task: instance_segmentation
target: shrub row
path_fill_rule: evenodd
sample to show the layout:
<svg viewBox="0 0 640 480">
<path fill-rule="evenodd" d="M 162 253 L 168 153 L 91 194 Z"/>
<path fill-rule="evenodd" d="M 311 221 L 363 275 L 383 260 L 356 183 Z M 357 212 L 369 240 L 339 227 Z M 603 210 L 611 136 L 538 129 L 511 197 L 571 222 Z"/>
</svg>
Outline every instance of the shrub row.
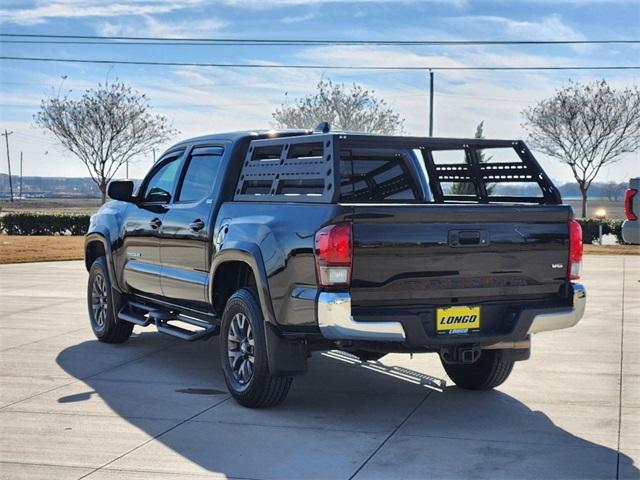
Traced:
<svg viewBox="0 0 640 480">
<path fill-rule="evenodd" d="M 616 237 L 619 244 L 624 243 L 622 237 L 622 226 L 623 220 L 617 219 L 606 219 L 601 221 L 597 219 L 585 218 L 577 218 L 576 220 L 579 222 L 582 228 L 583 238 L 583 243 L 590 244 L 598 240 L 599 234 L 599 226 L 602 221 L 603 227 L 603 235 L 610 234 L 614 234 Z"/>
<path fill-rule="evenodd" d="M 10 213 L 0 217 L 0 231 L 9 235 L 35 235 L 39 236 L 46 235 L 85 235 L 89 226 L 90 216 L 86 214 L 49 214 L 30 212 L 20 212 L 18 213 Z"/>
</svg>

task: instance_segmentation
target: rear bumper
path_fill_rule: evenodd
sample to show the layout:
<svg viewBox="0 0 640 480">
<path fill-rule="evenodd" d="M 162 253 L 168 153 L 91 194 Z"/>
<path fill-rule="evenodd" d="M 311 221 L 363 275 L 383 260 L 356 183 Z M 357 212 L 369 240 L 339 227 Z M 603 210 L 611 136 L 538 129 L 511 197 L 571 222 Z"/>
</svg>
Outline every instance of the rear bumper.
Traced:
<svg viewBox="0 0 640 480">
<path fill-rule="evenodd" d="M 513 329 L 508 333 L 496 335 L 482 335 L 477 337 L 465 336 L 457 336 L 445 338 L 424 337 L 416 340 L 415 321 L 410 329 L 405 316 L 403 321 L 357 321 L 352 317 L 351 298 L 348 293 L 321 292 L 318 297 L 317 311 L 319 328 L 324 337 L 331 340 L 389 342 L 404 342 L 414 345 L 433 346 L 460 343 L 476 343 L 488 345 L 504 342 L 515 342 L 523 340 L 530 334 L 572 327 L 583 317 L 586 301 L 586 291 L 583 285 L 574 283 L 572 285 L 573 293 L 572 306 L 541 309 L 522 309 Z"/>
<path fill-rule="evenodd" d="M 358 322 L 353 319 L 351 312 L 351 296 L 347 293 L 338 293 L 320 292 L 318 299 L 318 322 L 322 335 L 326 338 L 336 340 L 350 340 L 383 341 L 402 342 L 406 338 L 404 329 L 401 323 L 392 321 L 386 322 Z"/>
<path fill-rule="evenodd" d="M 530 334 L 567 328 L 576 325 L 583 316 L 586 304 L 586 290 L 584 285 L 573 283 L 573 306 L 565 311 L 544 313 L 538 314 L 534 317 L 528 332 Z"/>
</svg>

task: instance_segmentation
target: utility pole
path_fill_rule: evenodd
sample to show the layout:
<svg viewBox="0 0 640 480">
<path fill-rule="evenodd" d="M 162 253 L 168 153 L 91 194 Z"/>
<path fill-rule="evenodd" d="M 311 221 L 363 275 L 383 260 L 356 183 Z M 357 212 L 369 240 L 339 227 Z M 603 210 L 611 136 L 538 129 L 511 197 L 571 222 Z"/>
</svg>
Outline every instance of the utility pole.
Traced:
<svg viewBox="0 0 640 480">
<path fill-rule="evenodd" d="M 126 163 L 126 178 L 128 181 L 129 177 L 129 161 L 127 158 Z"/>
<path fill-rule="evenodd" d="M 429 109 L 429 137 L 433 137 L 433 112 L 434 90 L 434 73 L 430 68 L 429 72 L 430 82 Z"/>
<path fill-rule="evenodd" d="M 7 157 L 8 167 L 9 184 L 10 188 L 10 201 L 13 202 L 13 191 L 11 173 L 10 155 L 9 148 L 8 137 L 14 132 L 9 132 L 5 129 L 4 133 L 0 134 L 4 136 L 5 136 L 6 146 Z"/>
<path fill-rule="evenodd" d="M 20 200 L 22 200 L 22 196 L 23 178 L 23 153 L 21 150 L 20 155 L 20 175 L 19 192 L 19 196 Z"/>
</svg>

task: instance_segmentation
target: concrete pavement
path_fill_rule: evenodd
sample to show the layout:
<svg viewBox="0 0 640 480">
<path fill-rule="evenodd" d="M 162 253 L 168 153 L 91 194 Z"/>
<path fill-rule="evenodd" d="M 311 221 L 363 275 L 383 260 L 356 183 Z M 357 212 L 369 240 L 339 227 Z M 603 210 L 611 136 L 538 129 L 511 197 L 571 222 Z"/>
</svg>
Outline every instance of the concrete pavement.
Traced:
<svg viewBox="0 0 640 480">
<path fill-rule="evenodd" d="M 122 345 L 104 345 L 94 340 L 88 324 L 85 301 L 86 275 L 82 262 L 0 265 L 0 478 L 180 479 L 215 478 L 271 479 L 276 478 L 354 478 L 359 479 L 428 478 L 640 478 L 640 257 L 586 256 L 583 279 L 588 289 L 587 316 L 574 329 L 540 334 L 533 339 L 532 359 L 518 364 L 508 381 L 494 392 L 464 392 L 452 386 L 435 355 L 388 355 L 378 364 L 363 364 L 340 352 L 313 355 L 308 375 L 297 379 L 285 404 L 271 410 L 249 410 L 238 406 L 228 396 L 217 361 L 217 339 L 190 344 L 137 327 L 130 341 Z"/>
</svg>

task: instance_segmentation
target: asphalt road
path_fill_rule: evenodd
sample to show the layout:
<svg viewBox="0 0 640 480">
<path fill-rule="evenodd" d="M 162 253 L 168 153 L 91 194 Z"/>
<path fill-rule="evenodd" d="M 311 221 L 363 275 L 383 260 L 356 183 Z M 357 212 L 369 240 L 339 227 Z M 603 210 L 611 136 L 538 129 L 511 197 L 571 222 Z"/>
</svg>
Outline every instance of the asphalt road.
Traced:
<svg viewBox="0 0 640 480">
<path fill-rule="evenodd" d="M 42 478 L 151 479 L 241 478 L 245 479 L 354 478 L 358 479 L 423 478 L 640 478 L 640 257 L 587 256 L 583 278 L 588 288 L 587 315 L 578 326 L 564 331 L 539 334 L 533 341 L 532 360 L 517 364 L 509 380 L 494 392 L 465 392 L 453 387 L 434 355 L 389 355 L 379 364 L 362 364 L 339 352 L 313 355 L 307 376 L 297 379 L 287 401 L 278 408 L 258 411 L 241 408 L 228 397 L 217 362 L 217 339 L 189 344 L 137 327 L 129 343 L 109 346 L 95 341 L 89 328 L 84 297 L 86 277 L 82 262 L 0 265 L 0 479 Z"/>
</svg>

